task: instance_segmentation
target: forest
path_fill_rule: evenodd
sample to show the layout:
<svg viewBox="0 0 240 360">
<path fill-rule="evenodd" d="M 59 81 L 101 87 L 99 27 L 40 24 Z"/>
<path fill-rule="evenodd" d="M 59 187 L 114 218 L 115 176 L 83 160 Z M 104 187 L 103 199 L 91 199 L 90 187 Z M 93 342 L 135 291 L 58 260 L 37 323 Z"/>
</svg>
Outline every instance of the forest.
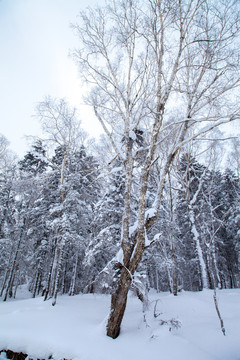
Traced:
<svg viewBox="0 0 240 360">
<path fill-rule="evenodd" d="M 111 294 L 111 307 L 107 325 L 107 335 L 113 338 L 118 337 L 130 290 L 145 304 L 150 290 L 169 292 L 176 296 L 182 291 L 200 291 L 204 289 L 229 289 L 240 287 L 240 147 L 238 136 L 228 139 L 220 126 L 239 122 L 240 114 L 238 97 L 240 80 L 239 71 L 239 5 L 233 1 L 192 0 L 172 1 L 146 0 L 142 1 L 124 0 L 119 2 L 112 0 L 104 8 L 88 9 L 80 14 L 79 23 L 71 25 L 79 40 L 79 49 L 73 50 L 72 55 L 84 84 L 88 89 L 85 100 L 103 127 L 104 133 L 98 141 L 91 140 L 81 127 L 81 114 L 64 99 L 46 98 L 38 104 L 35 115 L 41 124 L 43 136 L 33 138 L 28 152 L 19 160 L 9 151 L 7 139 L 0 135 L 0 295 L 3 301 L 16 297 L 19 286 L 26 283 L 33 298 L 40 296 L 57 306 L 57 297 L 61 294 L 72 296 L 83 293 Z"/>
</svg>

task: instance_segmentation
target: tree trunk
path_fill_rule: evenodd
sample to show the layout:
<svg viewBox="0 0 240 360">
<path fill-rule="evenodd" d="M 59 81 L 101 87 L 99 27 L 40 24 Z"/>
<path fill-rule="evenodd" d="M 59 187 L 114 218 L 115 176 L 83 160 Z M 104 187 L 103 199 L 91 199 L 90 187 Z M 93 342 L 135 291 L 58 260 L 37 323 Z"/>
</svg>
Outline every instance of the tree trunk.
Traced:
<svg viewBox="0 0 240 360">
<path fill-rule="evenodd" d="M 37 291 L 37 295 L 39 295 L 41 287 L 42 276 L 42 272 L 41 272 L 39 277 Z"/>
<path fill-rule="evenodd" d="M 50 292 L 51 281 L 53 269 L 54 258 L 56 257 L 53 257 L 52 260 L 51 265 L 49 271 L 48 277 L 47 286 L 45 290 L 44 300 L 45 302 L 48 298 L 49 290 Z"/>
<path fill-rule="evenodd" d="M 111 301 L 111 308 L 110 315 L 108 320 L 107 329 L 107 335 L 113 339 L 117 338 L 120 332 L 120 328 L 127 302 L 127 296 L 131 283 L 131 276 L 127 269 L 123 268 L 118 286 L 115 292 L 112 296 Z"/>
<path fill-rule="evenodd" d="M 17 282 L 16 282 L 13 296 L 14 300 L 16 297 L 16 295 L 20 280 L 20 277 L 18 272 Z"/>
<path fill-rule="evenodd" d="M 76 256 L 73 272 L 72 276 L 71 283 L 69 291 L 69 296 L 73 296 L 75 291 L 76 278 L 77 274 L 78 258 L 78 253 L 77 251 Z"/>
<path fill-rule="evenodd" d="M 9 274 L 10 270 L 8 267 L 7 270 L 6 270 L 3 283 L 0 295 L 0 297 L 3 296 L 4 290 L 6 286 L 7 279 L 9 278 Z M 10 260 L 9 261 L 10 263 Z"/>
<path fill-rule="evenodd" d="M 198 257 L 200 267 L 200 271 L 202 286 L 204 289 L 208 289 L 209 287 L 207 273 L 206 265 L 205 262 L 202 249 L 200 243 L 200 237 L 196 227 L 195 220 L 195 215 L 193 209 L 192 209 L 189 204 L 189 211 L 191 227 L 191 231 L 195 242 L 196 250 Z"/>
<path fill-rule="evenodd" d="M 56 305 L 56 301 L 59 289 L 59 282 L 62 269 L 63 255 L 65 242 L 62 238 L 59 247 L 61 248 L 57 251 L 59 252 L 58 261 L 56 265 L 56 275 L 55 280 L 53 286 L 53 297 L 52 306 L 54 306 Z"/>
<path fill-rule="evenodd" d="M 21 230 L 19 238 L 15 252 L 11 267 L 9 274 L 8 283 L 7 282 L 7 287 L 3 301 L 6 301 L 8 296 L 11 291 L 13 284 L 15 274 L 15 270 L 16 268 L 18 255 L 21 242 L 22 238 L 22 230 Z"/>
<path fill-rule="evenodd" d="M 178 285 L 177 276 L 177 272 L 176 255 L 174 250 L 172 254 L 173 263 L 172 280 L 172 285 L 173 295 L 176 296 L 177 296 Z"/>
<path fill-rule="evenodd" d="M 170 174 L 170 172 L 168 172 L 169 191 L 170 201 L 170 221 L 171 219 L 170 226 L 171 224 L 170 230 L 170 234 L 169 236 L 171 253 L 172 263 L 172 284 L 171 282 L 172 288 L 172 292 L 174 296 L 177 296 L 177 290 L 178 286 L 177 281 L 177 262 L 175 248 L 174 237 L 173 233 L 174 213 L 173 203 L 172 184 Z"/>
<path fill-rule="evenodd" d="M 12 295 L 13 291 L 12 291 L 14 279 L 15 279 L 15 263 L 11 270 L 11 274 L 9 279 L 8 282 L 7 288 L 5 293 L 3 301 L 6 301 L 9 296 L 11 299 Z"/>
<path fill-rule="evenodd" d="M 67 258 L 62 265 L 62 272 L 61 270 L 62 274 L 61 285 L 61 290 L 59 290 L 60 294 L 62 295 L 66 293 L 66 289 L 68 284 L 66 284 L 67 280 L 66 282 L 67 270 Z M 60 286 L 59 287 L 60 289 Z"/>
<path fill-rule="evenodd" d="M 36 294 L 38 286 L 38 285 L 40 274 L 38 269 L 35 279 L 35 281 L 33 291 L 33 296 L 31 297 L 35 298 L 36 296 Z"/>
<path fill-rule="evenodd" d="M 17 269 L 16 267 L 14 270 L 14 271 L 12 279 L 10 283 L 8 294 L 11 299 L 13 296 L 13 287 L 15 280 Z"/>
<path fill-rule="evenodd" d="M 159 268 L 155 267 L 156 277 L 156 288 L 158 294 L 159 292 L 159 282 L 158 269 Z"/>
<path fill-rule="evenodd" d="M 216 291 L 216 286 L 214 289 L 214 296 L 213 294 L 214 302 L 215 306 L 218 317 L 220 322 L 221 330 L 224 336 L 226 335 L 225 326 L 224 328 L 224 323 L 219 310 L 217 298 Z"/>
</svg>

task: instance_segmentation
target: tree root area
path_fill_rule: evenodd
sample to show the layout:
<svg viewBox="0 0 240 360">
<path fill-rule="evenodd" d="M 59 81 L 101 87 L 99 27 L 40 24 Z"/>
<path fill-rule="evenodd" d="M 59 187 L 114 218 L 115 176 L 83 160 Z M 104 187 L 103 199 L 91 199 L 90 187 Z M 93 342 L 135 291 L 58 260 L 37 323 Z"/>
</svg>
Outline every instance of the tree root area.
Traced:
<svg viewBox="0 0 240 360">
<path fill-rule="evenodd" d="M 59 359 L 52 359 L 54 358 L 50 355 L 47 359 L 36 358 L 32 358 L 27 356 L 29 355 L 21 352 L 15 352 L 11 350 L 7 349 L 9 350 L 0 350 L 0 357 L 2 353 L 5 353 L 7 359 L 18 360 L 24 360 L 28 357 L 28 360 L 51 360 L 49 359 L 58 360 L 72 360 L 70 359 L 65 359 L 67 358 Z"/>
</svg>

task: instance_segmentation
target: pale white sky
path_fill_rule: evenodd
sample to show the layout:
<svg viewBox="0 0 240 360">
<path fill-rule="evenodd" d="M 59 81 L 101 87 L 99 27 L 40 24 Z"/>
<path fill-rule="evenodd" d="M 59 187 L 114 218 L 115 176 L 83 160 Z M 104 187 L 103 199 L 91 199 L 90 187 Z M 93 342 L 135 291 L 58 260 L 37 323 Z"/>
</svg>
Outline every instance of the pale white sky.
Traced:
<svg viewBox="0 0 240 360">
<path fill-rule="evenodd" d="M 78 40 L 70 28 L 70 23 L 76 22 L 78 13 L 87 6 L 102 5 L 105 0 L 0 0 L 0 131 L 10 142 L 10 148 L 22 157 L 29 148 L 25 135 L 40 135 L 40 125 L 34 116 L 36 104 L 43 100 L 45 96 L 49 95 L 53 97 L 64 97 L 74 106 L 78 107 L 83 128 L 93 136 L 97 136 L 102 130 L 100 125 L 89 108 L 83 104 L 81 97 L 81 85 L 78 75 L 78 70 L 69 55 L 69 50 L 78 47 Z M 236 136 L 239 132 L 239 123 L 236 122 L 231 128 Z"/>
<path fill-rule="evenodd" d="M 70 23 L 76 22 L 77 14 L 88 5 L 103 4 L 105 0 L 0 0 L 0 125 L 0 131 L 10 142 L 10 148 L 16 152 L 21 158 L 29 147 L 24 135 L 40 135 L 40 127 L 37 119 L 33 117 L 37 103 L 43 100 L 45 96 L 49 95 L 53 97 L 64 97 L 74 106 L 78 107 L 83 127 L 93 136 L 101 131 L 101 128 L 88 107 L 84 105 L 81 96 L 81 85 L 78 76 L 78 71 L 75 65 L 68 55 L 70 50 L 78 46 L 78 40 L 70 28 Z"/>
</svg>

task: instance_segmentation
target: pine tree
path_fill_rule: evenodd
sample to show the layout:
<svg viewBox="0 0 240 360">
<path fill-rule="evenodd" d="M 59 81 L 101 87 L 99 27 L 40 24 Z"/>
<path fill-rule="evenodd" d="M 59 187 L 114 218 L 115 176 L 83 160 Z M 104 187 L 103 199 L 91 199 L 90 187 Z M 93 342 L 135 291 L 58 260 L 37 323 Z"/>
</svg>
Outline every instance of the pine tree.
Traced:
<svg viewBox="0 0 240 360">
<path fill-rule="evenodd" d="M 1 291 L 0 295 L 2 296 L 6 287 L 6 284 L 9 277 L 10 267 L 10 263 L 12 255 L 14 248 L 14 240 L 13 240 L 15 229 L 15 200 L 16 194 L 15 190 L 16 168 L 15 166 L 8 168 L 1 168 L 0 177 L 0 255 L 1 253 L 0 268 Z"/>
<path fill-rule="evenodd" d="M 64 159 L 64 181 L 59 175 L 59 167 L 53 169 L 48 180 L 50 183 L 47 189 L 51 188 L 51 201 L 47 223 L 52 237 L 52 253 L 53 253 L 46 290 L 45 298 L 52 297 L 54 305 L 58 291 L 67 292 L 72 296 L 76 290 L 76 282 L 78 278 L 79 268 L 86 247 L 89 241 L 90 233 L 90 225 L 92 217 L 93 203 L 96 199 L 97 193 L 97 184 L 95 181 L 97 174 L 97 164 L 92 156 L 88 156 L 83 146 L 78 150 L 71 154 L 65 159 L 65 148 L 58 147 L 53 158 L 53 165 L 58 165 L 62 164 Z M 77 290 L 81 289 L 80 285 Z"/>
<path fill-rule="evenodd" d="M 122 172 L 122 168 L 119 161 L 115 160 L 110 171 L 110 175 L 104 185 L 105 190 L 94 208 L 94 212 L 92 232 L 92 238 L 85 252 L 84 265 L 84 271 L 87 275 L 86 289 L 92 292 L 111 292 L 114 279 L 114 262 L 110 263 L 114 258 L 120 247 L 120 238 L 122 222 L 123 201 L 124 183 L 124 178 Z"/>
<path fill-rule="evenodd" d="M 44 148 L 41 140 L 36 140 L 29 152 L 25 155 L 23 160 L 19 161 L 19 167 L 20 171 L 25 172 L 25 173 L 33 176 L 34 177 L 42 173 L 47 169 L 48 163 L 46 159 L 46 151 Z"/>
<path fill-rule="evenodd" d="M 219 219 L 218 226 L 216 229 L 218 238 L 219 256 L 219 266 L 221 270 L 221 287 L 235 287 L 239 286 L 239 261 L 237 247 L 238 249 L 239 215 L 239 205 L 240 191 L 239 180 L 232 170 L 226 169 L 222 177 L 222 181 L 218 183 L 218 191 L 219 203 L 215 211 L 215 216 Z"/>
</svg>

